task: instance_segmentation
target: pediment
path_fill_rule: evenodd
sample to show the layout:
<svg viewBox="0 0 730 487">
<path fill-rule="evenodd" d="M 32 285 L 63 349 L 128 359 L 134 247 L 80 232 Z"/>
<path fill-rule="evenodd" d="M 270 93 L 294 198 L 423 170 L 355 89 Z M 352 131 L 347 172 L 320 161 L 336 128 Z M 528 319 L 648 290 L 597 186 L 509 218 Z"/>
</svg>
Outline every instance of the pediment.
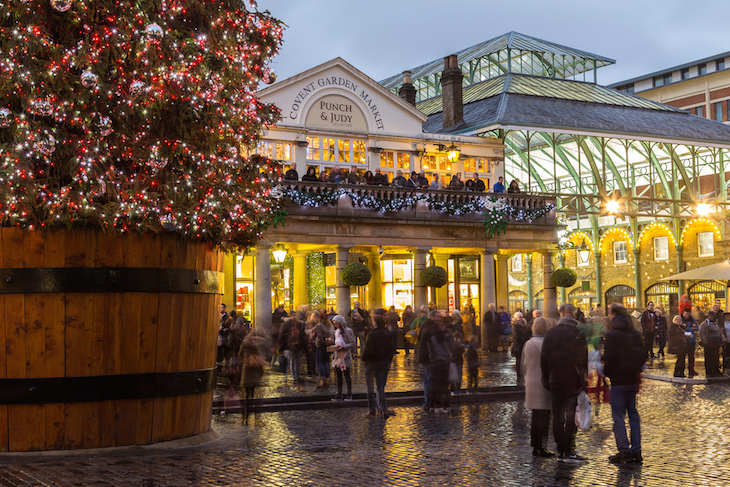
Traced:
<svg viewBox="0 0 730 487">
<path fill-rule="evenodd" d="M 370 134 L 395 134 L 410 135 L 422 133 L 422 123 L 428 119 L 424 114 L 342 59 L 337 58 L 259 91 L 259 98 L 264 102 L 273 103 L 280 108 L 283 117 L 278 126 L 298 127 L 318 130 Z"/>
</svg>

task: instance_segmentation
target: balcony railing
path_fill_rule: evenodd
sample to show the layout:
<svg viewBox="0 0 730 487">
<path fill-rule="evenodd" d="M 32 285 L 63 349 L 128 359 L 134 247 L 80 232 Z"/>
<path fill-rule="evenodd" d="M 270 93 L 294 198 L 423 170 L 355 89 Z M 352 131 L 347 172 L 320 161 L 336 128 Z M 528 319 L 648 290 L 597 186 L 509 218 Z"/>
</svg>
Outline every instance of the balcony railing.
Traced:
<svg viewBox="0 0 730 487">
<path fill-rule="evenodd" d="M 482 221 L 485 213 L 502 212 L 506 221 L 521 222 L 534 222 L 544 224 L 555 224 L 555 198 L 527 193 L 511 193 L 499 194 L 468 191 L 438 190 L 296 181 L 282 181 L 278 188 L 291 203 L 287 211 L 291 214 L 301 214 L 339 216 L 374 216 L 399 219 L 408 218 L 431 220 L 439 220 L 457 218 L 461 221 Z"/>
</svg>

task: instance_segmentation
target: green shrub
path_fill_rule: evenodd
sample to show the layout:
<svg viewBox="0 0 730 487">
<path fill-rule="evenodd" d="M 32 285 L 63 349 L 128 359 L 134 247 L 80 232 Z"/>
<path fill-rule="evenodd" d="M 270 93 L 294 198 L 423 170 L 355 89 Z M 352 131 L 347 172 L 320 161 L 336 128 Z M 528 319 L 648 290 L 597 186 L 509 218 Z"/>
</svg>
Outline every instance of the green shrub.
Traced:
<svg viewBox="0 0 730 487">
<path fill-rule="evenodd" d="M 563 287 L 565 288 L 573 286 L 577 280 L 577 276 L 576 272 L 571 269 L 567 268 L 562 268 L 554 271 L 551 276 L 550 283 L 555 287 Z"/>
<path fill-rule="evenodd" d="M 340 278 L 345 285 L 352 286 L 363 286 L 368 284 L 372 276 L 371 272 L 367 266 L 358 262 L 348 264 L 344 267 L 341 273 Z"/>
<path fill-rule="evenodd" d="M 423 270 L 420 275 L 421 284 L 428 287 L 439 288 L 447 284 L 448 282 L 448 273 L 443 267 L 432 265 Z"/>
</svg>

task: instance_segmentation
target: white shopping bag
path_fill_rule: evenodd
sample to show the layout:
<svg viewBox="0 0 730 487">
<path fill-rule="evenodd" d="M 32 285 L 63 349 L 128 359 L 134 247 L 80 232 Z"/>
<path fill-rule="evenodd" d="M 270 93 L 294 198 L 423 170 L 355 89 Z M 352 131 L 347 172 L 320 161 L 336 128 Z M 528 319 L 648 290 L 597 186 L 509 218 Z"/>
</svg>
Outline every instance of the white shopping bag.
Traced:
<svg viewBox="0 0 730 487">
<path fill-rule="evenodd" d="M 575 416 L 575 422 L 577 427 L 583 430 L 586 430 L 590 428 L 592 417 L 592 406 L 590 400 L 585 392 L 581 392 L 578 397 Z"/>
</svg>

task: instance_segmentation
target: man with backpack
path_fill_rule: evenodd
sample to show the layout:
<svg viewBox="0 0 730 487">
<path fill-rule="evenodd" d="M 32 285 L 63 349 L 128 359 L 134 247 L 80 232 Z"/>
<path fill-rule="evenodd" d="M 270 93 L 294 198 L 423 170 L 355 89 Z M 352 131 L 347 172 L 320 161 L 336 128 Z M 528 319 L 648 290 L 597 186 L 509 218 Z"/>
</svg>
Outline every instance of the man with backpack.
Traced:
<svg viewBox="0 0 730 487">
<path fill-rule="evenodd" d="M 611 304 L 609 308 L 610 330 L 605 334 L 604 365 L 605 375 L 611 380 L 610 399 L 613 421 L 613 430 L 618 450 L 617 454 L 609 456 L 609 461 L 615 464 L 642 463 L 640 416 L 636 407 L 636 401 L 640 380 L 640 373 L 645 364 L 646 352 L 640 332 L 634 328 L 633 323 L 624 306 L 620 304 Z M 628 412 L 631 433 L 629 442 L 625 425 L 625 417 Z"/>
</svg>

